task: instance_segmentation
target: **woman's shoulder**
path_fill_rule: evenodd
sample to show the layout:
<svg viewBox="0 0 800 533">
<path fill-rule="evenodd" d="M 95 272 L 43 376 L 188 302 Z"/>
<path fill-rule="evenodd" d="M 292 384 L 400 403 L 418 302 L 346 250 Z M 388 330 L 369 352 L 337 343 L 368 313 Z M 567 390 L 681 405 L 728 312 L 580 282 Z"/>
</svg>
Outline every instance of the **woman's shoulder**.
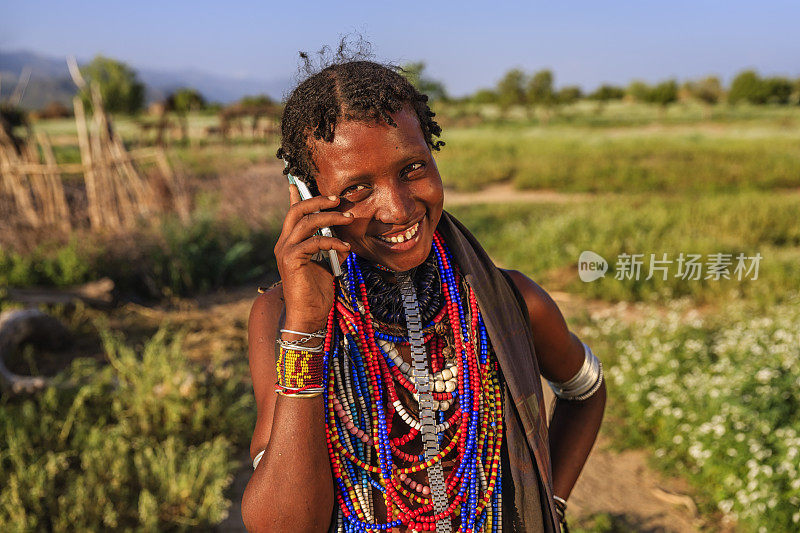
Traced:
<svg viewBox="0 0 800 533">
<path fill-rule="evenodd" d="M 561 311 L 556 303 L 542 287 L 523 273 L 512 270 L 505 270 L 507 274 L 522 296 L 528 309 L 529 321 L 541 373 L 548 380 L 561 382 L 566 381 L 576 374 L 583 361 L 584 353 L 583 346 L 578 337 L 571 333 Z"/>
<path fill-rule="evenodd" d="M 282 284 L 279 282 L 268 288 L 259 287 L 259 293 L 252 304 L 249 317 L 248 328 L 252 333 L 255 330 L 260 330 L 274 335 L 281 316 L 284 310 L 284 304 Z"/>
<path fill-rule="evenodd" d="M 518 270 L 502 269 L 522 297 L 526 305 L 531 323 L 543 323 L 554 322 L 559 323 L 563 321 L 563 317 L 560 310 L 555 302 L 546 291 L 537 283 L 529 277 Z"/>
</svg>

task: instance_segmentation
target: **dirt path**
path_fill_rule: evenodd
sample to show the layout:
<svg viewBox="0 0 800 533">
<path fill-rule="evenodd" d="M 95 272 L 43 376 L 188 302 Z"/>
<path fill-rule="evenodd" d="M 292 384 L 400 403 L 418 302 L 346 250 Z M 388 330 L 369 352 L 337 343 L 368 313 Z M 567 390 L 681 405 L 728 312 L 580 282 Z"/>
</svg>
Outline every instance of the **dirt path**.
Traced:
<svg viewBox="0 0 800 533">
<path fill-rule="evenodd" d="M 547 190 L 517 190 L 510 182 L 491 185 L 479 191 L 470 191 L 466 192 L 451 190 L 445 191 L 445 206 L 469 205 L 475 203 L 498 203 L 502 204 L 517 203 L 564 203 L 581 201 L 597 196 L 592 194 L 582 193 L 564 193 Z"/>
<path fill-rule="evenodd" d="M 702 520 L 691 497 L 686 495 L 687 487 L 681 479 L 667 479 L 652 470 L 647 463 L 647 452 L 640 450 L 630 450 L 622 452 L 610 451 L 606 437 L 601 437 L 589 458 L 569 500 L 569 521 L 601 513 L 611 514 L 616 525 L 625 531 L 687 533 L 698 531 L 708 522 Z"/>
</svg>

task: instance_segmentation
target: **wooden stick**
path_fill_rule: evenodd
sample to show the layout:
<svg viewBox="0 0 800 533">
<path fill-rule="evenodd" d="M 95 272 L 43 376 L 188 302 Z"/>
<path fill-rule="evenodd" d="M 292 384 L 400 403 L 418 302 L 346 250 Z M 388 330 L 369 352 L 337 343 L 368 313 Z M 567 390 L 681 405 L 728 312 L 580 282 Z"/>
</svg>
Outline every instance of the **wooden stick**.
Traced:
<svg viewBox="0 0 800 533">
<path fill-rule="evenodd" d="M 37 227 L 40 221 L 35 208 L 28 188 L 25 183 L 25 173 L 19 170 L 20 163 L 20 159 L 14 147 L 14 144 L 2 128 L 0 128 L 0 165 L 4 166 L 7 170 L 3 171 L 4 180 L 14 197 L 17 208 L 23 216 L 32 226 Z"/>
<path fill-rule="evenodd" d="M 15 168 L 19 171 L 29 174 L 50 172 L 50 168 L 49 165 L 44 165 L 36 163 L 24 162 L 20 162 Z M 82 164 L 74 163 L 72 164 L 56 164 L 57 169 L 60 174 L 83 174 L 84 168 Z"/>
<path fill-rule="evenodd" d="M 143 180 L 133 164 L 131 158 L 127 152 L 121 138 L 109 127 L 110 147 L 112 155 L 114 155 L 118 166 L 127 179 L 126 183 L 134 198 L 138 207 L 138 214 L 145 215 L 149 214 L 152 210 L 152 205 L 154 201 L 154 193 L 151 186 Z"/>
<path fill-rule="evenodd" d="M 79 146 L 84 173 L 84 180 L 86 185 L 88 209 L 90 224 L 93 229 L 98 229 L 102 227 L 103 221 L 97 189 L 97 184 L 90 144 L 83 103 L 81 98 L 77 96 L 73 100 L 74 112 L 76 123 L 78 136 Z"/>
<path fill-rule="evenodd" d="M 28 176 L 28 181 L 30 185 L 31 193 L 38 211 L 43 222 L 47 224 L 53 224 L 55 221 L 55 210 L 48 186 L 45 173 L 33 173 Z M 34 161 L 39 164 L 38 155 L 34 160 L 31 149 L 28 153 L 28 161 Z M 32 141 L 28 144 L 34 144 Z"/>
<path fill-rule="evenodd" d="M 44 175 L 49 181 L 54 209 L 57 218 L 57 222 L 63 231 L 70 232 L 72 228 L 69 209 L 64 192 L 63 184 L 49 138 L 46 133 L 40 132 L 38 135 L 39 142 L 42 148 L 43 155 L 48 171 Z"/>
<path fill-rule="evenodd" d="M 98 180 L 98 191 L 102 200 L 102 211 L 105 225 L 111 228 L 119 228 L 124 207 L 117 204 L 118 195 L 111 171 L 112 169 L 107 160 L 103 145 L 105 138 L 103 123 L 104 111 L 102 103 L 102 98 L 96 84 L 90 83 L 90 91 L 92 100 L 94 129 L 90 131 L 90 139 Z"/>
<path fill-rule="evenodd" d="M 188 195 L 182 177 L 178 176 L 173 172 L 168 160 L 166 154 L 163 150 L 158 150 L 156 154 L 156 161 L 159 169 L 171 191 L 173 201 L 173 205 L 182 221 L 188 222 L 190 214 L 189 210 Z"/>
</svg>

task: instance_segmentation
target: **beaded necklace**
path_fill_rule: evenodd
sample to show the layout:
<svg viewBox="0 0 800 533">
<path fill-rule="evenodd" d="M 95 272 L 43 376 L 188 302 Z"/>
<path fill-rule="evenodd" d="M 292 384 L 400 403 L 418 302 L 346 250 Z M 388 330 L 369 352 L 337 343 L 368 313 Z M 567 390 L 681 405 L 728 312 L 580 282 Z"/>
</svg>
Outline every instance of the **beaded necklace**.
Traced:
<svg viewBox="0 0 800 533">
<path fill-rule="evenodd" d="M 324 371 L 327 445 L 335 482 L 339 532 L 381 531 L 403 526 L 411 531 L 450 531 L 451 519 L 458 517 L 460 533 L 502 532 L 501 450 L 503 433 L 502 400 L 496 360 L 491 353 L 488 336 L 472 289 L 462 282 L 443 240 L 435 233 L 432 252 L 440 281 L 442 308 L 423 332 L 418 312 L 405 301 L 406 315 L 412 313 L 407 336 L 382 332 L 372 315 L 361 260 L 351 253 L 346 262 L 344 279 L 337 286 L 337 299 L 328 318 L 328 335 L 325 341 Z M 413 368 L 400 357 L 398 345 L 410 345 L 415 358 Z M 441 476 L 444 458 L 455 455 L 455 464 L 446 477 Z M 372 498 L 383 499 L 386 516 L 376 516 Z M 396 437 L 391 435 L 395 412 L 404 426 Z M 410 453 L 402 447 L 424 443 L 423 454 Z M 403 405 L 398 386 L 414 398 L 410 405 Z M 412 474 L 426 472 L 428 484 L 411 479 Z M 428 351 L 432 369 L 418 354 Z"/>
</svg>

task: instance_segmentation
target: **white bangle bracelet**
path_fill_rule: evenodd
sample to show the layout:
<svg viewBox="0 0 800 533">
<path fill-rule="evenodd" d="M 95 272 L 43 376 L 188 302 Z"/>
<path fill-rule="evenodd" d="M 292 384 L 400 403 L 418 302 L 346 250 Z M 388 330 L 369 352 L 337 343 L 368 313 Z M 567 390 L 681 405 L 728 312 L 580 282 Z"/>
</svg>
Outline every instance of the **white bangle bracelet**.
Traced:
<svg viewBox="0 0 800 533">
<path fill-rule="evenodd" d="M 253 462 L 253 469 L 255 470 L 257 467 L 265 451 L 266 450 L 262 450 L 254 457 Z"/>
<path fill-rule="evenodd" d="M 584 347 L 584 354 L 585 356 L 583 364 L 577 373 L 569 380 L 565 382 L 548 382 L 555 395 L 559 398 L 567 400 L 582 401 L 593 395 L 601 386 L 603 379 L 602 365 L 598 359 L 586 344 L 582 343 Z"/>
</svg>

